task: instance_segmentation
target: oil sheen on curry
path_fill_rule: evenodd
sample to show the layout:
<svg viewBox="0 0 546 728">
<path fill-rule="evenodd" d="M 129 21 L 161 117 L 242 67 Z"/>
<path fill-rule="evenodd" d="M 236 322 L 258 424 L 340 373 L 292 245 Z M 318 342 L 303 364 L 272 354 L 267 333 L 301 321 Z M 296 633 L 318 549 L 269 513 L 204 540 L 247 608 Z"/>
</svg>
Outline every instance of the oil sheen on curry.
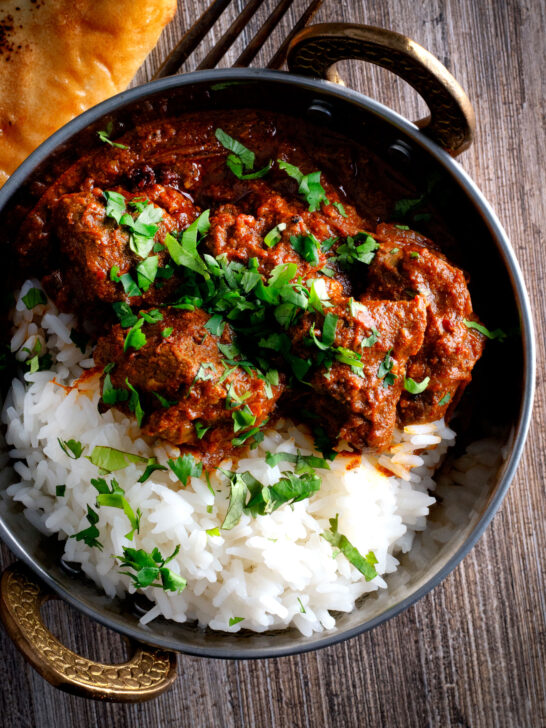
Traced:
<svg viewBox="0 0 546 728">
<path fill-rule="evenodd" d="M 237 456 L 260 441 L 265 424 L 284 414 L 310 427 L 321 450 L 329 445 L 381 451 L 390 446 L 395 426 L 431 422 L 449 416 L 471 378 L 472 369 L 482 352 L 487 332 L 474 313 L 465 274 L 442 254 L 442 240 L 432 241 L 405 225 L 385 222 L 392 206 L 345 147 L 334 151 L 288 117 L 251 111 L 196 114 L 143 126 L 112 142 L 105 130 L 95 153 L 81 160 L 50 187 L 21 229 L 18 245 L 23 270 L 39 274 L 46 289 L 61 311 L 77 312 L 81 328 L 97 340 L 93 361 L 102 372 L 102 408 L 115 407 L 135 417 L 144 434 L 195 452 L 210 467 L 227 455 Z"/>
</svg>

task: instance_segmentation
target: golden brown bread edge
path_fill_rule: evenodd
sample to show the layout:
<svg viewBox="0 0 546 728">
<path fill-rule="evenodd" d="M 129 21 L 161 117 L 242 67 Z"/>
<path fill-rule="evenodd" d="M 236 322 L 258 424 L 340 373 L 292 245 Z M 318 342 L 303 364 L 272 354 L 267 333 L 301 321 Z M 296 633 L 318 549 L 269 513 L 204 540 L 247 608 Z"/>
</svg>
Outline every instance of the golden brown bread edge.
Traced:
<svg viewBox="0 0 546 728">
<path fill-rule="evenodd" d="M 38 0 L 4 0 L 0 5 L 0 187 L 26 157 L 43 141 L 64 124 L 88 108 L 121 91 L 125 88 L 158 40 L 161 32 L 176 12 L 176 0 Z"/>
</svg>

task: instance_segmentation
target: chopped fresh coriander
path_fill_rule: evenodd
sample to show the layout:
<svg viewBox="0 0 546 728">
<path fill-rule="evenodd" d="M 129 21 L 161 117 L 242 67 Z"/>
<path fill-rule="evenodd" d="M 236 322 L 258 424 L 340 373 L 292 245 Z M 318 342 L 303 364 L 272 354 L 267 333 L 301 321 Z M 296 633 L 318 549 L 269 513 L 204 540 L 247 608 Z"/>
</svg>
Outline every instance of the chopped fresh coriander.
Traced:
<svg viewBox="0 0 546 728">
<path fill-rule="evenodd" d="M 25 361 L 25 365 L 29 368 L 29 373 L 34 373 L 38 371 L 42 371 L 49 370 L 53 363 L 51 355 L 47 352 L 40 356 L 43 346 L 41 340 L 37 338 L 32 351 L 25 347 L 21 350 L 31 355 L 31 357 Z"/>
<path fill-rule="evenodd" d="M 70 333 L 70 338 L 73 343 L 78 347 L 83 354 L 86 352 L 89 342 L 89 338 L 86 334 L 78 332 L 77 330 L 73 328 Z"/>
<path fill-rule="evenodd" d="M 221 536 L 220 529 L 217 527 L 214 528 L 208 529 L 207 528 L 206 532 L 208 536 L 215 537 L 219 537 Z"/>
<path fill-rule="evenodd" d="M 219 127 L 215 131 L 215 135 L 217 139 L 227 150 L 231 152 L 226 159 L 226 164 L 236 177 L 240 179 L 255 179 L 263 177 L 268 173 L 272 166 L 271 160 L 263 169 L 252 173 L 255 159 L 255 154 L 244 146 L 241 142 L 231 137 Z"/>
<path fill-rule="evenodd" d="M 404 378 L 404 386 L 405 390 L 414 395 L 419 394 L 426 390 L 430 381 L 430 377 L 427 376 L 419 383 L 414 380 L 410 377 Z"/>
<path fill-rule="evenodd" d="M 118 266 L 114 266 L 110 271 L 110 280 L 114 282 L 120 282 L 122 285 L 124 290 L 130 297 L 139 296 L 141 295 L 141 291 L 137 284 L 129 273 L 126 273 L 120 276 Z"/>
<path fill-rule="evenodd" d="M 146 463 L 148 458 L 135 454 L 123 451 L 107 446 L 95 446 L 90 456 L 86 458 L 101 471 L 105 474 L 126 468 L 131 463 Z"/>
<path fill-rule="evenodd" d="M 419 207 L 422 203 L 424 199 L 424 195 L 422 195 L 418 198 L 412 198 L 414 199 L 407 198 L 398 200 L 395 205 L 394 210 L 394 214 L 397 219 L 403 219 L 407 217 L 410 212 L 412 212 Z"/>
<path fill-rule="evenodd" d="M 143 310 L 139 312 L 142 319 L 146 322 L 151 324 L 159 322 L 163 320 L 163 314 L 157 309 L 151 309 L 148 311 Z"/>
<path fill-rule="evenodd" d="M 347 218 L 348 216 L 342 203 L 340 202 L 333 202 L 332 204 L 344 218 Z"/>
<path fill-rule="evenodd" d="M 345 243 L 337 247 L 336 256 L 337 261 L 343 268 L 349 268 L 358 262 L 369 265 L 372 261 L 379 246 L 373 237 L 363 232 L 361 232 L 352 237 L 348 236 Z"/>
<path fill-rule="evenodd" d="M 112 306 L 117 317 L 123 329 L 133 326 L 137 322 L 138 318 L 132 311 L 130 306 L 125 302 L 114 302 Z"/>
<path fill-rule="evenodd" d="M 399 248 L 398 247 L 394 247 L 396 248 L 391 249 L 390 253 L 393 254 L 397 254 L 399 252 Z"/>
<path fill-rule="evenodd" d="M 135 588 L 157 587 L 162 588 L 166 591 L 181 592 L 186 586 L 187 582 L 184 578 L 166 566 L 180 551 L 180 546 L 177 546 L 173 553 L 168 557 L 164 559 L 160 551 L 156 548 L 150 553 L 141 549 L 137 550 L 132 548 L 123 547 L 123 555 L 115 557 L 121 561 L 121 566 L 133 571 L 120 571 L 121 574 L 129 576 L 132 580 Z"/>
<path fill-rule="evenodd" d="M 176 264 L 190 269 L 206 278 L 210 277 L 207 268 L 207 267 L 197 251 L 197 246 L 201 238 L 207 234 L 210 227 L 209 216 L 211 210 L 205 210 L 191 224 L 182 234 L 180 243 L 172 234 L 167 234 L 164 243 L 168 250 L 171 257 Z"/>
<path fill-rule="evenodd" d="M 378 378 L 383 380 L 383 385 L 385 388 L 392 385 L 397 377 L 397 375 L 393 374 L 391 370 L 392 370 L 394 364 L 394 360 L 391 355 L 392 353 L 392 348 L 387 351 L 384 358 L 381 362 L 377 374 Z"/>
<path fill-rule="evenodd" d="M 167 338 L 171 335 L 173 331 L 173 327 L 166 327 L 161 331 L 161 335 L 163 338 Z"/>
<path fill-rule="evenodd" d="M 205 328 L 213 335 L 218 337 L 222 336 L 223 330 L 224 332 L 225 322 L 220 314 L 214 314 L 208 321 L 205 325 Z"/>
<path fill-rule="evenodd" d="M 107 123 L 106 129 L 97 131 L 97 134 L 101 142 L 106 143 L 111 146 L 122 149 L 127 149 L 127 146 L 117 142 L 112 141 L 110 138 L 112 132 L 113 126 L 112 120 Z"/>
<path fill-rule="evenodd" d="M 204 426 L 201 422 L 197 421 L 194 421 L 194 426 L 196 433 L 197 437 L 201 440 L 209 429 L 210 429 L 210 426 Z"/>
<path fill-rule="evenodd" d="M 234 433 L 252 426 L 256 421 L 256 417 L 248 405 L 245 405 L 239 409 L 232 410 L 233 428 Z"/>
<path fill-rule="evenodd" d="M 202 463 L 197 460 L 191 453 L 185 453 L 175 460 L 169 459 L 168 461 L 168 465 L 172 471 L 180 481 L 185 488 L 187 486 L 189 477 L 200 477 L 202 473 L 203 467 Z"/>
<path fill-rule="evenodd" d="M 254 449 L 259 442 L 263 441 L 265 435 L 259 430 L 265 425 L 265 421 L 258 426 L 246 431 L 237 437 L 231 440 L 231 444 L 235 447 L 239 447 L 250 439 L 253 438 L 253 444 L 251 445 L 251 449 Z"/>
<path fill-rule="evenodd" d="M 338 513 L 334 518 L 329 519 L 330 527 L 329 531 L 323 532 L 321 536 L 330 543 L 344 555 L 352 565 L 356 567 L 364 576 L 366 581 L 370 581 L 378 575 L 374 565 L 378 563 L 374 553 L 371 550 L 366 556 L 362 556 L 356 547 L 354 547 L 346 537 L 338 532 Z"/>
<path fill-rule="evenodd" d="M 282 233 L 287 227 L 286 223 L 280 223 L 270 230 L 265 236 L 263 240 L 264 244 L 268 247 L 274 247 L 281 239 Z"/>
<path fill-rule="evenodd" d="M 419 252 L 415 251 L 411 251 L 410 254 L 410 258 L 413 259 L 419 259 L 420 257 L 420 256 Z"/>
<path fill-rule="evenodd" d="M 83 453 L 84 447 L 79 441 L 72 439 L 64 441 L 58 438 L 59 445 L 65 454 L 71 459 L 79 459 Z"/>
<path fill-rule="evenodd" d="M 396 228 L 403 231 L 405 230 L 409 230 L 410 229 L 408 225 L 395 225 Z"/>
<path fill-rule="evenodd" d="M 143 293 L 149 290 L 157 275 L 159 256 L 156 255 L 148 257 L 136 266 L 137 278 L 138 285 Z"/>
<path fill-rule="evenodd" d="M 502 342 L 503 340 L 507 338 L 507 334 L 503 330 L 499 329 L 492 331 L 488 329 L 483 325 L 475 321 L 469 320 L 464 320 L 464 323 L 467 328 L 476 330 L 490 339 L 497 339 Z"/>
<path fill-rule="evenodd" d="M 156 471 L 166 471 L 167 467 L 159 464 L 154 458 L 150 458 L 147 462 L 146 468 L 144 472 L 137 482 L 143 483 Z"/>
<path fill-rule="evenodd" d="M 24 302 L 27 309 L 30 310 L 34 308 L 35 306 L 47 303 L 47 298 L 43 290 L 33 287 L 22 297 L 23 302 Z"/>
<path fill-rule="evenodd" d="M 128 404 L 130 411 L 134 413 L 137 420 L 139 427 L 141 426 L 144 418 L 144 411 L 141 406 L 140 397 L 137 391 L 129 381 L 126 377 L 125 382 L 127 387 L 130 391 L 130 394 Z M 103 400 L 104 398 L 104 392 L 103 394 Z"/>
<path fill-rule="evenodd" d="M 363 368 L 362 358 L 360 354 L 344 347 L 339 346 L 335 350 L 335 356 L 336 360 L 353 368 L 359 369 Z"/>
<path fill-rule="evenodd" d="M 239 522 L 245 505 L 247 493 L 247 486 L 242 474 L 232 473 L 228 475 L 231 483 L 230 494 L 230 498 L 227 512 L 221 527 L 224 530 L 230 530 L 236 526 Z M 227 473 L 223 471 L 225 475 Z"/>
<path fill-rule="evenodd" d="M 245 618 L 241 617 L 231 617 L 229 620 L 229 625 L 230 627 L 242 621 L 244 621 Z"/>
<path fill-rule="evenodd" d="M 311 212 L 316 211 L 320 208 L 321 202 L 326 205 L 330 204 L 325 191 L 320 182 L 321 171 L 316 171 L 305 175 L 295 166 L 282 160 L 277 160 L 279 168 L 284 171 L 298 182 L 298 191 L 305 199 Z"/>
<path fill-rule="evenodd" d="M 332 305 L 330 301 L 324 279 L 318 278 L 312 280 L 309 291 L 309 307 L 320 313 L 324 313 L 324 308 Z"/>
<path fill-rule="evenodd" d="M 99 493 L 96 502 L 98 507 L 113 507 L 123 510 L 129 521 L 132 529 L 124 536 L 128 539 L 132 540 L 135 532 L 139 532 L 140 526 L 141 512 L 138 508 L 136 514 L 126 498 L 123 490 L 113 477 L 109 486 L 104 478 L 98 479 L 91 479 L 91 483 Z"/>
<path fill-rule="evenodd" d="M 295 464 L 295 471 L 298 475 L 304 472 L 309 472 L 309 469 L 317 468 L 330 469 L 330 467 L 327 460 L 314 455 L 303 455 L 299 452 L 296 454 L 285 452 L 280 452 L 273 454 L 267 451 L 265 460 L 270 467 L 274 467 L 281 462 L 289 462 Z"/>
<path fill-rule="evenodd" d="M 314 265 L 318 265 L 320 258 L 319 259 L 320 244 L 313 234 L 307 234 L 309 235 L 290 236 L 290 242 L 295 251 L 306 261 Z"/>
<path fill-rule="evenodd" d="M 339 238 L 337 237 L 331 237 L 321 242 L 320 247 L 321 247 L 321 251 L 324 253 L 328 252 L 336 242 L 337 242 Z"/>
<path fill-rule="evenodd" d="M 103 383 L 102 399 L 105 404 L 109 405 L 113 405 L 119 402 L 127 401 L 129 398 L 129 393 L 126 389 L 120 388 L 114 388 L 111 381 L 110 370 L 107 371 L 108 367 L 105 367 L 105 377 Z"/>
<path fill-rule="evenodd" d="M 438 405 L 443 406 L 447 404 L 450 400 L 451 399 L 451 395 L 448 393 L 447 393 L 439 400 Z"/>
<path fill-rule="evenodd" d="M 302 602 L 300 598 L 298 596 L 297 600 L 299 604 L 300 608 L 299 612 L 305 614 L 306 612 L 306 611 Z"/>
<path fill-rule="evenodd" d="M 374 346 L 380 339 L 380 335 L 377 329 L 372 327 L 370 336 L 363 338 L 360 344 L 361 348 L 368 348 Z"/>
<path fill-rule="evenodd" d="M 139 319 L 127 332 L 124 342 L 123 349 L 126 353 L 130 347 L 136 350 L 140 349 L 147 343 L 147 336 L 141 331 L 142 327 L 145 322 L 144 319 Z"/>
<path fill-rule="evenodd" d="M 112 191 L 104 191 L 104 195 L 106 202 L 106 217 L 112 217 L 120 225 L 121 218 L 126 214 L 126 202 L 125 198 L 122 194 Z"/>
<path fill-rule="evenodd" d="M 71 536 L 71 538 L 74 538 L 78 541 L 84 541 L 85 544 L 90 547 L 96 547 L 102 550 L 103 546 L 97 539 L 100 533 L 96 525 L 99 519 L 98 515 L 88 504 L 86 517 L 91 526 Z"/>
<path fill-rule="evenodd" d="M 157 399 L 160 403 L 162 407 L 167 408 L 168 408 L 178 403 L 176 400 L 170 400 L 164 397 L 158 393 L 156 392 L 152 392 L 152 393 Z"/>
<path fill-rule="evenodd" d="M 57 497 L 65 497 L 66 485 L 56 485 L 55 492 Z"/>
<path fill-rule="evenodd" d="M 327 434 L 325 429 L 320 425 L 313 425 L 311 429 L 314 440 L 315 449 L 321 452 L 325 460 L 333 461 L 337 455 L 336 451 L 333 450 L 333 442 Z"/>
</svg>

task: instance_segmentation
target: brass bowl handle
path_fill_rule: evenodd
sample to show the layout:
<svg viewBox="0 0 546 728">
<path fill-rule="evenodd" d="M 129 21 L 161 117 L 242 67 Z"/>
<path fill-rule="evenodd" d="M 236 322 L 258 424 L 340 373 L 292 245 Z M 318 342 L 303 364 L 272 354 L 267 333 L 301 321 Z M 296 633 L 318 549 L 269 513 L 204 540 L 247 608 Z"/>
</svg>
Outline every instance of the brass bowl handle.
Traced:
<svg viewBox="0 0 546 728">
<path fill-rule="evenodd" d="M 392 31 L 366 25 L 337 23 L 316 24 L 304 29 L 295 35 L 289 46 L 287 61 L 289 70 L 298 74 L 324 78 L 343 84 L 334 67 L 335 63 L 342 60 L 355 59 L 367 61 L 387 69 L 404 79 L 422 96 L 430 109 L 430 117 L 417 123 L 425 133 L 453 156 L 467 149 L 473 141 L 475 126 L 475 115 L 471 104 L 465 92 L 448 70 L 428 51 L 407 37 Z"/>
<path fill-rule="evenodd" d="M 115 702 L 141 702 L 157 697 L 171 686 L 176 677 L 176 653 L 153 648 L 140 643 L 132 643 L 134 653 L 126 663 L 113 665 L 98 663 L 78 655 L 60 643 L 44 625 L 39 609 L 47 600 L 56 596 L 47 590 L 26 567 L 17 561 L 3 572 L 0 583 L 0 616 L 10 638 L 34 668 L 52 685 L 72 694 L 85 697 Z"/>
</svg>

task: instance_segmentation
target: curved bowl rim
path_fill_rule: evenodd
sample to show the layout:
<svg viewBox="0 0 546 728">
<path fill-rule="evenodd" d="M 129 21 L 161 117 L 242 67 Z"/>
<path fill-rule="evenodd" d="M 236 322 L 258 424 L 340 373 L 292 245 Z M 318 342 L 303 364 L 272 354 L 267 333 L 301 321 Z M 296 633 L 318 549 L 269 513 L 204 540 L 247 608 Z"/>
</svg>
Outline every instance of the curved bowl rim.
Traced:
<svg viewBox="0 0 546 728">
<path fill-rule="evenodd" d="M 58 582 L 29 554 L 0 517 L 0 536 L 13 553 L 28 565 L 56 593 L 80 611 L 104 625 L 138 641 L 195 656 L 224 659 L 258 659 L 299 654 L 333 645 L 372 629 L 397 615 L 415 603 L 445 579 L 475 545 L 491 521 L 503 500 L 517 468 L 529 429 L 535 386 L 535 340 L 531 309 L 522 273 L 507 235 L 495 213 L 475 183 L 454 159 L 421 131 L 417 126 L 386 106 L 354 90 L 320 79 L 313 79 L 281 71 L 236 68 L 198 71 L 152 81 L 122 92 L 91 108 L 69 122 L 42 143 L 13 173 L 0 191 L 0 211 L 22 181 L 62 143 L 101 117 L 116 111 L 127 103 L 143 100 L 147 96 L 181 86 L 216 81 L 268 80 L 298 85 L 315 91 L 322 96 L 341 97 L 366 109 L 380 119 L 411 137 L 414 142 L 439 162 L 478 207 L 496 243 L 510 277 L 520 311 L 524 355 L 522 405 L 514 439 L 503 475 L 483 515 L 465 541 L 437 573 L 412 594 L 373 618 L 357 626 L 345 630 L 322 633 L 305 643 L 292 646 L 248 648 L 235 646 L 231 649 L 180 644 L 160 635 L 151 635 L 141 628 L 131 627 L 96 608 L 83 603 Z"/>
</svg>

